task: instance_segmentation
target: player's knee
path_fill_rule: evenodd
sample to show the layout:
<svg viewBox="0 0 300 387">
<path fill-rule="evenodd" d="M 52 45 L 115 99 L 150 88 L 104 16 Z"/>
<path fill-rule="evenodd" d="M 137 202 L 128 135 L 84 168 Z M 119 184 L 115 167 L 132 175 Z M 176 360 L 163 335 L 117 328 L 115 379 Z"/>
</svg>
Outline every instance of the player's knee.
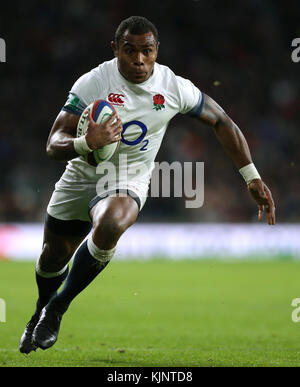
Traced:
<svg viewBox="0 0 300 387">
<path fill-rule="evenodd" d="M 121 209 L 117 210 L 113 210 L 107 211 L 100 217 L 94 220 L 94 237 L 95 241 L 97 241 L 100 248 L 111 248 L 115 246 L 118 240 L 128 227 L 133 223 L 133 219 L 126 212 Z"/>
<path fill-rule="evenodd" d="M 43 271 L 50 272 L 54 272 L 58 271 L 71 259 L 73 251 L 67 243 L 54 244 L 46 241 L 43 245 L 41 254 L 39 258 L 39 266 Z"/>
<path fill-rule="evenodd" d="M 97 219 L 95 223 L 95 232 L 97 229 L 97 232 L 111 235 L 113 237 L 117 237 L 121 235 L 126 230 L 128 222 L 127 223 L 126 217 L 120 216 L 120 214 L 111 213 L 113 214 L 108 214 L 100 219 Z"/>
</svg>

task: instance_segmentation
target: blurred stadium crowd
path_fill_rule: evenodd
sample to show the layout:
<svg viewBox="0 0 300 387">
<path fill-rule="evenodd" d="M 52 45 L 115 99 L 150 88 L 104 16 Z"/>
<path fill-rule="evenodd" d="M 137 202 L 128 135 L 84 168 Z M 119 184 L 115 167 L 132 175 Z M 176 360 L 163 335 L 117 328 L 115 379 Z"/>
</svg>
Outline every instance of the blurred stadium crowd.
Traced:
<svg viewBox="0 0 300 387">
<path fill-rule="evenodd" d="M 0 163 L 1 177 L 0 200 L 0 222 L 25 221 L 42 221 L 53 188 L 64 168 L 64 164 L 49 160 L 45 152 L 45 144 L 53 122 L 64 103 L 71 86 L 78 77 L 104 61 L 112 58 L 110 43 L 120 21 L 131 15 L 143 15 L 155 23 L 160 35 L 159 63 L 167 65 L 177 74 L 190 79 L 204 92 L 216 100 L 243 131 L 249 143 L 256 166 L 273 193 L 279 222 L 295 222 L 300 220 L 300 170 L 299 157 L 300 135 L 299 125 L 300 119 L 300 63 L 291 62 L 291 40 L 300 35 L 300 3 L 296 1 L 247 0 L 241 1 L 197 1 L 187 0 L 183 3 L 169 0 L 144 2 L 113 0 L 101 1 L 67 0 L 63 2 L 53 1 L 19 1 L 1 4 L 0 21 L 0 37 L 5 39 L 7 47 L 7 63 L 0 63 Z M 203 207 L 198 209 L 185 209 L 185 198 L 149 198 L 140 217 L 140 221 L 242 222 L 256 221 L 256 205 L 249 198 L 245 183 L 218 143 L 211 129 L 188 117 L 176 116 L 170 124 L 158 156 L 157 161 L 205 161 L 205 198 Z"/>
</svg>

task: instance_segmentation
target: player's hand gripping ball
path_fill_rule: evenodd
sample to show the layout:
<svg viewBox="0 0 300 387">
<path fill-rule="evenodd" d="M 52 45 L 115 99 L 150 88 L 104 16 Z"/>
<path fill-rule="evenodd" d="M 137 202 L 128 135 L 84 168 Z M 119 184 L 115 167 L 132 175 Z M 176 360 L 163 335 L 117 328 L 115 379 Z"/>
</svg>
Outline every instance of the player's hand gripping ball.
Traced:
<svg viewBox="0 0 300 387">
<path fill-rule="evenodd" d="M 106 122 L 115 111 L 112 105 L 108 102 L 104 100 L 96 100 L 88 106 L 86 108 L 81 115 L 77 127 L 77 137 L 83 136 L 86 132 L 89 124 L 89 121 L 87 117 L 87 110 L 89 110 L 94 121 L 98 124 L 102 124 Z M 118 150 L 120 144 L 120 140 L 104 146 L 93 151 L 86 156 L 85 157 L 90 165 L 96 166 L 100 163 L 110 160 L 115 154 Z"/>
</svg>

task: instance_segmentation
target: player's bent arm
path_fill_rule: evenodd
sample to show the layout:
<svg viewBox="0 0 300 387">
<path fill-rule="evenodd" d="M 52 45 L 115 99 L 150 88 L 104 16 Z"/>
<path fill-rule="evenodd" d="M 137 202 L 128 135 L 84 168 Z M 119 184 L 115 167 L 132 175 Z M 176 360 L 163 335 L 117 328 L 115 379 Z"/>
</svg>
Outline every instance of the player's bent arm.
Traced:
<svg viewBox="0 0 300 387">
<path fill-rule="evenodd" d="M 78 153 L 74 150 L 74 139 L 76 136 L 76 130 L 79 116 L 65 111 L 61 111 L 58 115 L 53 125 L 48 138 L 46 149 L 48 156 L 52 159 L 60 161 L 66 161 L 78 157 Z"/>
<path fill-rule="evenodd" d="M 70 160 L 81 155 L 85 155 L 94 150 L 121 139 L 122 123 L 115 111 L 108 120 L 101 124 L 97 124 L 93 119 L 90 112 L 87 110 L 87 119 L 89 120 L 89 124 L 86 133 L 80 137 L 76 137 L 77 126 L 80 116 L 65 111 L 61 111 L 55 121 L 51 130 L 47 143 L 47 153 L 50 158 L 60 161 L 65 161 Z"/>
</svg>

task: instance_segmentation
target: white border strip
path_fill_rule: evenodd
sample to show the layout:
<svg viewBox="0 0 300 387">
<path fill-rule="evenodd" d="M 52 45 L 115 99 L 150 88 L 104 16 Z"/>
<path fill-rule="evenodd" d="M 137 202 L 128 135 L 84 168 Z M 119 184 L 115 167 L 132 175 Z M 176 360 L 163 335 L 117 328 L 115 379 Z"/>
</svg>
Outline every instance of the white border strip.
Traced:
<svg viewBox="0 0 300 387">
<path fill-rule="evenodd" d="M 120 239 L 117 246 L 116 259 L 125 259 L 129 258 L 142 259 L 148 259 L 154 256 L 175 259 L 187 258 L 228 257 L 243 258 L 247 256 L 266 256 L 271 257 L 282 254 L 300 258 L 300 224 L 286 224 L 271 226 L 260 224 L 196 224 L 192 223 L 168 224 L 153 223 L 149 224 L 140 223 L 130 227 Z M 0 224 L 0 257 L 18 260 L 36 260 L 40 253 L 42 245 L 43 225 L 39 224 Z"/>
</svg>

